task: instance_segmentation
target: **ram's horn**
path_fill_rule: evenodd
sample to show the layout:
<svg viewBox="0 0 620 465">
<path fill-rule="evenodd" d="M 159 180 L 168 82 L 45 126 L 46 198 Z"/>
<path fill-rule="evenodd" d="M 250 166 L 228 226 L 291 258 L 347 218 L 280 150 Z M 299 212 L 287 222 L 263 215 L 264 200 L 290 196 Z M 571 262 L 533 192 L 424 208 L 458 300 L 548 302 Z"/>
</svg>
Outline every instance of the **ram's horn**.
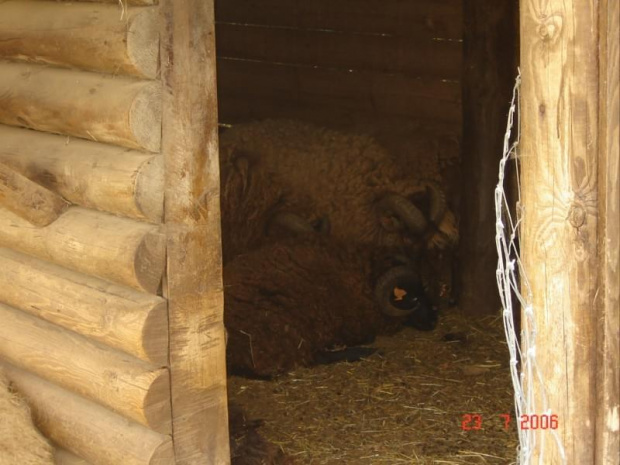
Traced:
<svg viewBox="0 0 620 465">
<path fill-rule="evenodd" d="M 381 312 L 388 316 L 397 317 L 406 317 L 415 312 L 418 307 L 417 293 L 423 292 L 423 287 L 416 273 L 410 268 L 406 266 L 399 266 L 390 269 L 381 276 L 377 281 L 374 290 L 375 299 L 380 308 Z M 397 291 L 402 291 L 403 295 L 397 295 Z"/>
<path fill-rule="evenodd" d="M 408 230 L 417 235 L 424 233 L 428 226 L 428 224 L 421 211 L 408 199 L 398 194 L 388 194 L 379 201 L 379 207 L 383 213 L 389 212 L 396 216 L 401 221 L 404 223 Z"/>
<path fill-rule="evenodd" d="M 429 216 L 430 222 L 437 226 L 440 224 L 447 210 L 447 202 L 444 193 L 438 183 L 432 180 L 425 180 L 421 182 L 425 186 L 427 194 L 429 197 Z"/>
</svg>

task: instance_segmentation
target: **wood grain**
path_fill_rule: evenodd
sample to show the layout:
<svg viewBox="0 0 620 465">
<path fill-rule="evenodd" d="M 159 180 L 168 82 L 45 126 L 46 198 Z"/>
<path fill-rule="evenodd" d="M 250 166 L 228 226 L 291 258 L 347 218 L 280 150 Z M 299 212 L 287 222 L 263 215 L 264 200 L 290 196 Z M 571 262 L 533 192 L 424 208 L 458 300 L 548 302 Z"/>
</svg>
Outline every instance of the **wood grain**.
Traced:
<svg viewBox="0 0 620 465">
<path fill-rule="evenodd" d="M 161 88 L 159 83 L 140 81 L 77 71 L 50 68 L 45 66 L 10 63 L 0 63 L 0 123 L 79 137 L 86 139 L 155 152 L 159 151 L 161 132 Z"/>
<path fill-rule="evenodd" d="M 597 197 L 599 76 L 598 59 L 598 3 L 584 0 L 526 0 L 521 5 L 522 132 L 521 151 L 524 216 L 521 246 L 522 256 L 533 298 L 534 320 L 537 326 L 535 355 L 542 379 L 525 377 L 525 390 L 533 389 L 535 410 L 525 414 L 540 414 L 547 408 L 561 419 L 557 430 L 566 454 L 565 463 L 550 431 L 541 431 L 531 461 L 544 463 L 595 464 L 596 363 L 596 342 L 597 314 L 593 307 L 598 291 L 598 250 L 597 237 L 600 224 L 601 206 Z M 528 314 L 521 318 L 524 331 L 531 331 Z M 523 372 L 531 367 L 529 359 L 523 359 Z M 526 339 L 523 354 L 528 354 L 530 347 Z"/>
<path fill-rule="evenodd" d="M 4 304 L 0 304 L 0 317 L 3 323 L 0 327 L 0 357 L 19 368 L 29 370 L 48 380 L 95 401 L 158 432 L 169 433 L 171 425 L 169 375 L 166 369 L 162 369 L 101 345 L 96 344 L 83 337 Z"/>
<path fill-rule="evenodd" d="M 31 180 L 4 163 L 0 163 L 0 206 L 9 210 L 32 225 L 40 227 L 47 226 L 58 218 L 66 209 L 68 205 L 64 199 L 55 193 Z"/>
<path fill-rule="evenodd" d="M 459 305 L 466 313 L 472 315 L 488 315 L 496 313 L 500 305 L 498 292 L 479 292 L 496 280 L 497 255 L 495 243 L 495 216 L 494 193 L 498 175 L 498 166 L 503 150 L 503 141 L 512 90 L 517 73 L 518 51 L 518 11 L 516 2 L 512 0 L 496 0 L 490 3 L 485 0 L 464 0 L 465 36 L 464 41 L 463 110 L 463 140 L 461 178 L 468 181 L 460 183 L 460 195 L 456 200 L 460 203 L 454 206 L 460 212 L 459 277 Z"/>
<path fill-rule="evenodd" d="M 147 220 L 154 223 L 161 223 L 163 215 L 163 157 L 115 146 L 0 125 L 0 162 L 7 164 L 43 186 L 59 194 L 74 204 L 132 218 Z"/>
<path fill-rule="evenodd" d="M 601 207 L 599 217 L 600 225 L 598 239 L 600 245 L 598 255 L 600 282 L 595 304 L 599 315 L 597 328 L 596 411 L 595 465 L 620 465 L 620 377 L 618 360 L 620 352 L 619 332 L 620 322 L 620 50 L 620 7 L 618 1 L 606 0 L 601 2 L 599 7 L 600 31 L 599 57 L 600 69 L 599 157 L 598 192 Z"/>
<path fill-rule="evenodd" d="M 71 207 L 51 225 L 44 228 L 35 228 L 25 221 L 8 211 L 0 209 L 0 246 L 7 247 L 68 268 L 140 290 L 155 294 L 160 286 L 165 260 L 165 245 L 164 236 L 158 227 L 143 223 L 77 207 Z"/>
<path fill-rule="evenodd" d="M 326 30 L 304 30 L 292 28 L 281 28 L 224 23 L 216 26 L 216 34 L 218 45 L 217 53 L 219 57 L 304 65 L 345 70 L 354 70 L 401 73 L 411 77 L 434 77 L 440 79 L 460 80 L 462 63 L 462 43 L 457 41 L 438 41 L 427 38 L 405 38 L 388 35 L 370 34 L 350 34 Z"/>
<path fill-rule="evenodd" d="M 415 37 L 461 39 L 463 28 L 461 10 L 462 6 L 460 0 L 311 0 L 216 0 L 215 4 L 217 21 L 244 24 L 254 24 L 306 29 L 318 29 L 364 33 L 373 33 Z"/>
<path fill-rule="evenodd" d="M 51 264 L 6 248 L 0 248 L 0 301 L 50 322 L 159 366 L 166 366 L 168 362 L 167 306 L 163 298 L 139 292 Z"/>
<path fill-rule="evenodd" d="M 332 110 L 346 110 L 354 112 L 371 112 L 394 116 L 428 118 L 456 123 L 461 120 L 460 87 L 459 82 L 447 82 L 409 78 L 400 74 L 395 75 L 344 71 L 331 69 L 292 66 L 239 60 L 218 59 L 218 93 L 222 112 L 228 115 L 234 112 L 226 107 L 237 101 L 245 102 L 245 113 L 253 113 L 259 116 L 269 116 L 269 110 L 280 105 L 301 107 L 309 110 L 320 108 L 328 112 Z M 239 112 L 244 108 L 233 107 Z"/>
<path fill-rule="evenodd" d="M 35 423 L 42 433 L 59 445 L 95 465 L 174 465 L 172 442 L 169 436 L 156 433 L 80 396 L 72 393 L 25 371 L 3 363 L 7 375 L 20 394 L 24 395 L 32 409 Z"/>
<path fill-rule="evenodd" d="M 214 16 L 212 3 L 199 0 L 166 0 L 161 2 L 164 30 L 162 34 L 162 73 L 164 93 L 162 145 L 166 169 L 165 219 L 167 233 L 167 255 L 166 294 L 169 304 L 170 334 L 170 360 L 175 457 L 177 465 L 228 464 L 230 459 L 227 414 L 225 348 L 225 331 L 223 323 L 223 299 L 220 224 L 218 129 L 215 70 Z"/>
<path fill-rule="evenodd" d="M 156 78 L 158 70 L 158 54 L 159 48 L 157 14 L 157 8 L 128 9 L 124 16 L 117 5 L 104 5 L 74 3 L 69 6 L 57 2 L 41 1 L 17 1 L 0 2 L 0 55 L 4 58 L 15 59 L 114 74 L 129 75 L 145 78 Z"/>
</svg>

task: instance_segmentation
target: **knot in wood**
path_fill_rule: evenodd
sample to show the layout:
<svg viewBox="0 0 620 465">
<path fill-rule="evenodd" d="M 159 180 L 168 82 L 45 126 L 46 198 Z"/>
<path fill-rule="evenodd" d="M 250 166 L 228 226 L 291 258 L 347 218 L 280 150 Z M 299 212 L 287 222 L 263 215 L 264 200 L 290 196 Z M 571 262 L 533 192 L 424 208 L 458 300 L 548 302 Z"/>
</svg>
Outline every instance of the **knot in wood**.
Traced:
<svg viewBox="0 0 620 465">
<path fill-rule="evenodd" d="M 561 30 L 562 26 L 562 20 L 561 16 L 555 15 L 545 19 L 537 28 L 537 32 L 539 36 L 543 41 L 548 42 L 552 42 L 556 40 Z"/>
<path fill-rule="evenodd" d="M 574 228 L 578 228 L 584 225 L 586 221 L 586 211 L 582 206 L 577 204 L 573 204 L 570 209 L 568 214 L 568 218 L 570 223 Z"/>
</svg>

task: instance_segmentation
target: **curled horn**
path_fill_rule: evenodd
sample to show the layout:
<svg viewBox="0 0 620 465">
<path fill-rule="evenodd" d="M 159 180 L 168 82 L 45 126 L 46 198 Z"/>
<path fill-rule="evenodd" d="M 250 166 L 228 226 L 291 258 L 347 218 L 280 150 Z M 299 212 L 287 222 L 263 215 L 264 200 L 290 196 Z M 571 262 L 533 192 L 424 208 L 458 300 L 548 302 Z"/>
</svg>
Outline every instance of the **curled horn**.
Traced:
<svg viewBox="0 0 620 465">
<path fill-rule="evenodd" d="M 440 224 L 447 210 L 447 202 L 444 194 L 437 182 L 430 180 L 426 180 L 422 182 L 426 186 L 426 191 L 429 197 L 429 216 L 430 222 L 437 226 Z"/>
<path fill-rule="evenodd" d="M 404 223 L 408 230 L 415 234 L 422 234 L 427 228 L 428 224 L 421 211 L 408 199 L 398 194 L 388 194 L 379 201 L 379 207 L 383 213 L 390 212 L 397 217 Z"/>
<path fill-rule="evenodd" d="M 395 288 L 401 286 L 411 288 L 416 288 L 421 286 L 419 279 L 415 272 L 410 268 L 406 266 L 399 266 L 390 269 L 381 276 L 377 280 L 374 290 L 374 295 L 382 313 L 389 316 L 396 317 L 406 317 L 412 314 L 416 310 L 417 306 L 414 301 L 410 308 L 398 308 L 392 301 Z"/>
<path fill-rule="evenodd" d="M 424 182 L 429 199 L 429 211 L 430 221 L 434 226 L 433 231 L 428 240 L 428 247 L 443 250 L 449 247 L 452 247 L 458 243 L 458 238 L 459 234 L 455 216 L 448 208 L 446 199 L 444 194 L 440 187 L 436 182 L 428 180 Z"/>
<path fill-rule="evenodd" d="M 278 226 L 287 230 L 295 234 L 302 234 L 315 233 L 316 231 L 312 224 L 295 213 L 287 212 L 278 212 L 272 216 L 267 225 L 267 232 L 269 233 L 274 227 Z"/>
</svg>

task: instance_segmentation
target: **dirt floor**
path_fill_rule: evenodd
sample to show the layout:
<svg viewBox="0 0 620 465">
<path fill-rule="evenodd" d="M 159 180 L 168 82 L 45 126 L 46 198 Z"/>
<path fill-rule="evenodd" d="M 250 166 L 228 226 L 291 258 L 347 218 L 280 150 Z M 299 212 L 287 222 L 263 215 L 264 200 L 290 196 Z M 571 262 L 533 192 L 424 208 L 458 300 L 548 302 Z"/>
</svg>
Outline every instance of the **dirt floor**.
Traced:
<svg viewBox="0 0 620 465">
<path fill-rule="evenodd" d="M 261 381 L 232 377 L 229 381 L 229 394 L 232 400 L 246 410 L 250 417 L 265 420 L 260 432 L 300 464 L 513 464 L 518 443 L 514 413 L 512 387 L 508 365 L 508 357 L 501 318 L 496 316 L 473 320 L 465 317 L 455 308 L 443 312 L 437 329 L 429 334 L 406 328 L 392 337 L 381 337 L 372 345 L 380 350 L 367 359 L 357 363 L 348 363 L 299 369 L 274 381 Z M 503 415 L 510 415 L 507 429 Z M 467 422 L 466 414 L 477 415 Z"/>
</svg>

